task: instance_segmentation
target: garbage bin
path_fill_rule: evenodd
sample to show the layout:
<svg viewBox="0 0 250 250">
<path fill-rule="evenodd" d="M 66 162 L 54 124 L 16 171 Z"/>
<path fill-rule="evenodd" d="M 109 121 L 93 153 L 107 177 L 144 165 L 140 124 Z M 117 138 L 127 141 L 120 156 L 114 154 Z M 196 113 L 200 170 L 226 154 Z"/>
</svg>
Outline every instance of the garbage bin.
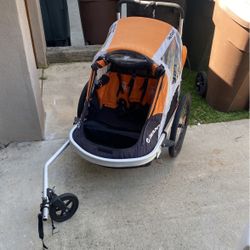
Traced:
<svg viewBox="0 0 250 250">
<path fill-rule="evenodd" d="M 206 99 L 209 104 L 216 109 L 224 112 L 242 110 L 248 107 L 249 99 L 249 21 L 250 5 L 248 1 L 242 0 L 235 1 L 233 0 L 221 0 L 216 2 L 213 18 L 215 25 L 215 30 L 209 64 L 208 77 L 208 89 Z"/>
<path fill-rule="evenodd" d="M 155 17 L 158 19 L 166 22 L 178 29 L 179 21 L 179 11 L 175 9 L 171 8 L 167 9 L 166 7 L 158 6 L 155 10 Z M 128 3 L 127 6 L 127 16 L 137 16 L 148 17 L 152 18 L 153 16 L 153 7 L 149 5 L 149 6 L 146 7 L 139 4 L 133 3 Z M 162 2 L 170 2 L 179 4 L 184 10 L 185 12 L 186 6 L 186 0 L 159 0 Z M 152 0 L 155 1 L 159 1 L 157 0 Z"/>
<path fill-rule="evenodd" d="M 111 25 L 116 19 L 116 6 L 117 0 L 79 0 L 79 5 L 82 27 L 86 43 L 90 45 L 95 44 L 103 44 L 106 38 L 109 29 Z"/>
<path fill-rule="evenodd" d="M 43 20 L 44 29 L 45 33 L 46 43 L 48 47 L 63 46 L 70 46 L 70 29 L 68 11 L 67 1 L 65 0 L 40 0 L 41 11 Z"/>
<path fill-rule="evenodd" d="M 183 43 L 187 46 L 188 50 L 188 56 L 191 66 L 192 70 L 200 71 L 207 70 L 208 66 L 211 49 L 212 42 L 214 31 L 214 24 L 212 20 L 215 2 L 212 0 L 188 0 L 187 2 L 186 13 L 184 22 L 183 37 Z"/>
</svg>

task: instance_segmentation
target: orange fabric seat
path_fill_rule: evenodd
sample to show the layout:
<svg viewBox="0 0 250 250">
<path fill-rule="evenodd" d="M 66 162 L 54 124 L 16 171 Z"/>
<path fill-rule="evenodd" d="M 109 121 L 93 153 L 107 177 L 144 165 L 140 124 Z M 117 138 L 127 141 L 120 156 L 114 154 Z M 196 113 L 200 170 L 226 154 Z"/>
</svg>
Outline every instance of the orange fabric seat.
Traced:
<svg viewBox="0 0 250 250">
<path fill-rule="evenodd" d="M 108 83 L 97 90 L 97 94 L 100 107 L 104 106 L 106 107 L 115 109 L 117 106 L 118 100 L 122 99 L 125 100 L 128 107 L 130 103 L 140 103 L 145 106 L 146 104 L 151 105 L 153 100 L 157 85 L 157 80 L 152 78 L 148 78 L 148 83 L 145 95 L 141 101 L 143 93 L 143 86 L 145 79 L 144 77 L 140 77 L 136 76 L 134 82 L 131 92 L 129 96 L 130 86 L 130 81 L 133 76 L 125 74 L 120 74 L 120 79 L 117 72 L 110 72 L 109 75 L 110 79 Z M 120 83 L 121 85 L 122 91 L 119 91 Z"/>
</svg>

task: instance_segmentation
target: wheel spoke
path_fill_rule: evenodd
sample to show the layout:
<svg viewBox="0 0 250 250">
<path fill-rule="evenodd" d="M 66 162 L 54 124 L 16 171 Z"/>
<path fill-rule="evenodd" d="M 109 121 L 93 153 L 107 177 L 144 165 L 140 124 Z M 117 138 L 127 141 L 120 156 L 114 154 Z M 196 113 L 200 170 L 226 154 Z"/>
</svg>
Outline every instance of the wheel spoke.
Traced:
<svg viewBox="0 0 250 250">
<path fill-rule="evenodd" d="M 67 207 L 72 203 L 72 200 L 68 200 L 65 204 L 66 208 Z"/>
</svg>

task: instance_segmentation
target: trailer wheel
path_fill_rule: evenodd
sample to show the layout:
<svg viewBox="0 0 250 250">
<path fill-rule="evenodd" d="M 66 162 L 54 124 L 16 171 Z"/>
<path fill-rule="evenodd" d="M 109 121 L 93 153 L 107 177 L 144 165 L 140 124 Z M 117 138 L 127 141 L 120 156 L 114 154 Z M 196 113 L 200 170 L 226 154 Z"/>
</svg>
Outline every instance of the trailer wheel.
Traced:
<svg viewBox="0 0 250 250">
<path fill-rule="evenodd" d="M 86 84 L 83 89 L 80 96 L 78 103 L 77 112 L 77 118 L 80 118 L 84 107 L 84 103 L 86 98 L 87 92 L 87 84 Z"/>
<path fill-rule="evenodd" d="M 188 93 L 187 95 L 183 96 L 180 101 L 172 124 L 170 135 L 170 141 L 174 141 L 174 145 L 170 147 L 169 148 L 169 153 L 171 157 L 176 157 L 179 153 L 181 150 L 182 146 L 185 136 L 188 124 L 190 111 L 191 101 L 191 97 Z"/>
<path fill-rule="evenodd" d="M 207 76 L 206 72 L 202 71 L 200 72 L 198 72 L 196 78 L 196 87 L 198 94 L 202 97 L 206 97 L 207 89 L 208 82 L 207 81 Z"/>
<path fill-rule="evenodd" d="M 50 205 L 50 215 L 51 219 L 57 222 L 62 222 L 67 220 L 73 216 L 78 208 L 79 202 L 77 196 L 73 195 L 75 194 L 68 193 L 63 194 L 56 197 L 58 198 Z M 62 207 L 62 202 L 64 203 Z M 58 201 L 59 199 L 59 203 Z"/>
</svg>

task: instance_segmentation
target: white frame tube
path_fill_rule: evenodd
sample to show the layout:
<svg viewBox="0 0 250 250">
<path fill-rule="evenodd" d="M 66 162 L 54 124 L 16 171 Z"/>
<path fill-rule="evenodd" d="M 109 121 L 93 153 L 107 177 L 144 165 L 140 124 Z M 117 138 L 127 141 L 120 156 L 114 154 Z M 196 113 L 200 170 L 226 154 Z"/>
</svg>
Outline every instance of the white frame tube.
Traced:
<svg viewBox="0 0 250 250">
<path fill-rule="evenodd" d="M 65 149 L 69 146 L 70 142 L 68 139 L 56 152 L 46 163 L 43 170 L 43 195 L 42 197 L 43 201 L 46 201 L 45 208 L 44 206 L 42 213 L 43 211 L 43 220 L 47 220 L 48 219 L 49 209 L 49 203 L 48 205 L 49 200 L 47 195 L 48 183 L 48 168 L 59 156 Z"/>
</svg>

